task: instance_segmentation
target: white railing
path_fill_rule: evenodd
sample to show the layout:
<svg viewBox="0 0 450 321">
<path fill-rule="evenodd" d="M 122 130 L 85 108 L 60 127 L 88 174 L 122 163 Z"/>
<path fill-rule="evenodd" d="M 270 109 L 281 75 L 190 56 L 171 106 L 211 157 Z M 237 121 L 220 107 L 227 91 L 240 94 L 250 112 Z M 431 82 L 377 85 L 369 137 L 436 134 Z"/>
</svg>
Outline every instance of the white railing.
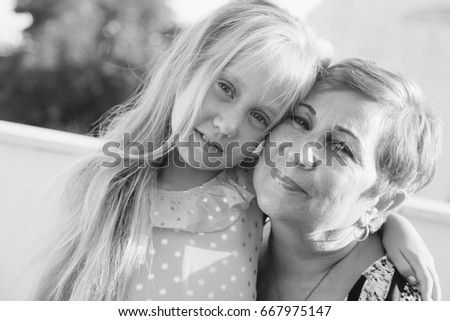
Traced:
<svg viewBox="0 0 450 321">
<path fill-rule="evenodd" d="M 0 300 L 25 300 L 30 299 L 40 267 L 39 263 L 29 264 L 31 258 L 35 257 L 36 252 L 49 224 L 52 220 L 52 213 L 45 209 L 48 202 L 48 191 L 54 179 L 64 171 L 75 159 L 100 147 L 100 141 L 95 138 L 36 127 L 0 121 L 0 284 Z M 450 203 L 430 200 L 416 197 L 409 200 L 401 212 L 413 223 L 425 240 L 434 256 L 441 281 L 444 300 L 450 300 L 450 257 L 448 247 L 450 243 Z"/>
</svg>

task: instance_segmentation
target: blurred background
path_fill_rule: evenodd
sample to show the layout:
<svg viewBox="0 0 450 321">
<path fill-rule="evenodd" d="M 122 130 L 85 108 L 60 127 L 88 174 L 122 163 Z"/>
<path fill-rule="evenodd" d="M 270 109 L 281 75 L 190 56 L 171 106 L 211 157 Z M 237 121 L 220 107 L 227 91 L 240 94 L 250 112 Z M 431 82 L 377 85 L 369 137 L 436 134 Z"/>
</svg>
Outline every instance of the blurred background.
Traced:
<svg viewBox="0 0 450 321">
<path fill-rule="evenodd" d="M 88 151 L 95 143 L 83 135 L 91 131 L 96 120 L 111 107 L 124 101 L 140 88 L 144 74 L 164 51 L 179 30 L 227 1 L 223 0 L 29 0 L 0 0 L 0 239 L 0 299 L 28 299 L 35 271 L 27 276 L 18 272 L 25 267 L 23 255 L 29 252 L 34 240 L 30 235 L 36 235 L 36 225 L 43 224 L 49 216 L 41 207 L 44 191 L 42 183 L 57 174 L 76 157 Z M 435 180 L 410 202 L 405 212 L 416 226 L 437 258 L 438 271 L 441 276 L 450 268 L 450 256 L 445 248 L 450 242 L 450 151 L 447 147 L 450 140 L 450 63 L 450 0 L 278 0 L 274 1 L 309 23 L 320 36 L 331 41 L 335 48 L 336 55 L 334 61 L 353 56 L 368 58 L 400 72 L 417 82 L 423 90 L 429 104 L 435 105 L 443 118 L 444 128 L 443 152 Z M 444 299 L 450 300 L 450 278 L 444 280 Z"/>
<path fill-rule="evenodd" d="M 90 130 L 90 125 L 110 107 L 121 102 L 138 88 L 142 75 L 158 55 L 164 50 L 176 30 L 173 18 L 173 11 L 164 1 L 154 0 L 136 0 L 130 1 L 108 0 L 17 0 L 1 0 L 5 11 L 7 2 L 16 13 L 11 10 L 9 14 L 10 28 L 9 35 L 3 32 L 0 45 L 0 119 L 43 127 L 79 133 L 85 133 Z M 24 28 L 21 34 L 17 28 L 13 34 L 13 25 Z M 4 16 L 0 23 L 0 30 L 7 21 Z"/>
<path fill-rule="evenodd" d="M 0 5 L 0 119 L 25 124 L 83 134 L 90 131 L 94 122 L 109 108 L 124 101 L 139 88 L 143 75 L 167 46 L 178 30 L 226 1 L 190 0 L 133 0 L 129 1 L 111 0 L 1 0 Z M 375 0 L 358 1 L 354 0 L 278 0 L 277 2 L 305 20 L 323 37 L 330 40 L 336 48 L 336 61 L 342 58 L 356 56 L 368 58 L 401 72 L 420 84 L 430 104 L 436 105 L 443 117 L 445 126 L 450 120 L 450 63 L 450 4 L 448 0 Z M 444 148 L 443 156 L 434 183 L 422 191 L 421 195 L 434 199 L 450 201 L 450 167 L 443 164 L 450 164 L 450 150 Z M 450 127 L 445 127 L 445 142 L 450 141 Z"/>
</svg>

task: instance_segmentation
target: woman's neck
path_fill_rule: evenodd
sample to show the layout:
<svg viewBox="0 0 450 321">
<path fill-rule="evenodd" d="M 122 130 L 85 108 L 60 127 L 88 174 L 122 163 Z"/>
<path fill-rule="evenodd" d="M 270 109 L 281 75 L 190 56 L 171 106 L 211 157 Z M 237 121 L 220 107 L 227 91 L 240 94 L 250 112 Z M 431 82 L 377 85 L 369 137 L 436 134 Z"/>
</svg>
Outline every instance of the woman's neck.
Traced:
<svg viewBox="0 0 450 321">
<path fill-rule="evenodd" d="M 329 283 L 331 278 L 336 279 L 337 270 L 355 257 L 356 252 L 361 253 L 361 247 L 366 248 L 366 244 L 359 243 L 349 236 L 346 241 L 333 242 L 333 246 L 318 246 L 316 241 L 311 241 L 300 229 L 289 222 L 272 221 L 271 232 L 267 248 L 266 259 L 262 268 L 259 281 L 258 299 L 265 300 L 303 300 L 320 296 L 324 287 L 328 290 L 329 299 L 339 300 L 345 297 L 347 288 L 343 287 L 339 291 L 339 284 L 335 284 L 336 288 L 325 287 Z M 352 280 L 358 277 L 363 270 L 371 263 L 373 256 L 355 263 L 356 267 L 343 283 L 345 285 L 353 285 Z"/>
<path fill-rule="evenodd" d="M 280 266 L 278 267 L 282 273 L 295 274 L 300 277 L 311 277 L 315 274 L 319 275 L 327 271 L 332 264 L 340 259 L 348 253 L 356 243 L 348 239 L 344 242 L 333 243 L 331 246 L 324 246 L 322 242 L 317 242 L 317 240 L 310 240 L 308 236 L 297 227 L 289 222 L 281 222 L 273 221 L 268 250 L 274 259 L 273 263 L 278 262 Z"/>
<path fill-rule="evenodd" d="M 209 181 L 220 173 L 223 170 L 206 170 L 192 167 L 181 159 L 176 149 L 168 155 L 167 166 L 160 171 L 158 178 L 158 186 L 162 189 L 170 191 L 181 191 L 190 189 L 201 185 Z"/>
</svg>

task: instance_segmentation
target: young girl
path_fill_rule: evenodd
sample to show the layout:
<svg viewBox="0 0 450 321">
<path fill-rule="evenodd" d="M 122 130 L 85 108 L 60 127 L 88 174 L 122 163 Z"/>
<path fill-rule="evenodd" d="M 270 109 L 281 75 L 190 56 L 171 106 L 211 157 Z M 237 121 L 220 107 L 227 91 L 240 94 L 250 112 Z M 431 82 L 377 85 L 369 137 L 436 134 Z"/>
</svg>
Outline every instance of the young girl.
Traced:
<svg viewBox="0 0 450 321">
<path fill-rule="evenodd" d="M 133 103 L 131 108 L 125 107 L 117 112 L 101 137 L 107 141 L 119 142 L 122 162 L 119 166 L 111 166 L 111 158 L 102 153 L 91 156 L 78 166 L 68 187 L 65 208 L 68 212 L 51 256 L 47 276 L 43 279 L 39 298 L 57 300 L 209 300 L 251 300 L 256 298 L 257 261 L 262 232 L 262 216 L 254 201 L 249 173 L 232 167 L 237 166 L 294 104 L 303 99 L 315 80 L 316 73 L 328 59 L 324 45 L 306 27 L 283 10 L 269 3 L 229 3 L 178 36 L 153 73 L 142 93 Z M 126 153 L 128 139 L 149 147 L 144 153 Z"/>
</svg>

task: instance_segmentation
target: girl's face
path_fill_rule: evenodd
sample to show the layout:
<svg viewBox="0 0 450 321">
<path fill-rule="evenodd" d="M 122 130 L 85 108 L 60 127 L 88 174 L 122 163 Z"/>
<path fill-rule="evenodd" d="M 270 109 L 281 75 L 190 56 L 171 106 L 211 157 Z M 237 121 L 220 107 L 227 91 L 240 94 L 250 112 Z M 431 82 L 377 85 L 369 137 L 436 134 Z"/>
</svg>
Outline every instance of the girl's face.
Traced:
<svg viewBox="0 0 450 321">
<path fill-rule="evenodd" d="M 237 165 L 259 144 L 268 127 L 277 116 L 281 108 L 281 97 L 283 93 L 282 86 L 272 84 L 268 86 L 267 82 L 271 75 L 271 69 L 266 66 L 258 66 L 258 71 L 241 63 L 229 65 L 218 77 L 208 90 L 198 113 L 188 134 L 188 138 L 182 140 L 189 142 L 178 143 L 178 149 L 181 156 L 190 166 L 207 170 L 219 170 Z M 189 95 L 195 95 L 194 85 L 190 84 L 178 98 L 174 106 L 172 117 L 172 127 L 175 133 L 181 127 L 184 116 L 187 111 L 183 99 Z"/>
</svg>

